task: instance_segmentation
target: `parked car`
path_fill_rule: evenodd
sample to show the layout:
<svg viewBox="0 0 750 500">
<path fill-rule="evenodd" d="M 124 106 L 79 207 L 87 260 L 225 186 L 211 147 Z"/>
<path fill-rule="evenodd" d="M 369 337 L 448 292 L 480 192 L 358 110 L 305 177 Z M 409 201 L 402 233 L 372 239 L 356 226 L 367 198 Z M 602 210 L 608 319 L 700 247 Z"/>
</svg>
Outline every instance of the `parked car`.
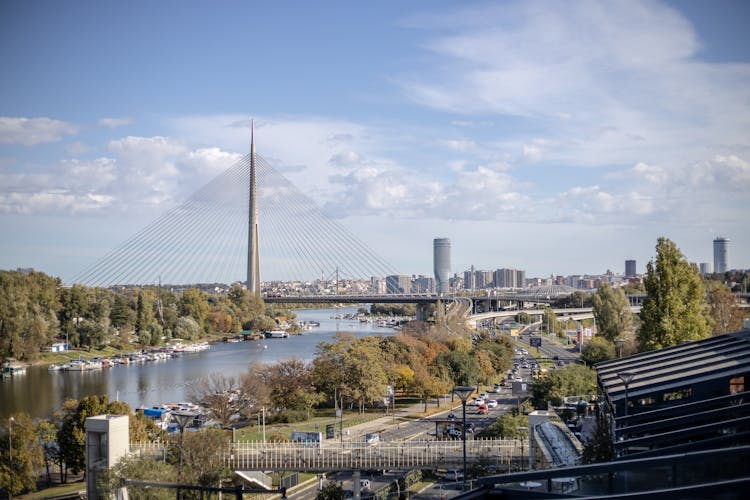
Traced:
<svg viewBox="0 0 750 500">
<path fill-rule="evenodd" d="M 445 474 L 445 477 L 447 480 L 456 481 L 462 480 L 464 476 L 462 471 L 455 469 L 448 469 Z"/>
</svg>

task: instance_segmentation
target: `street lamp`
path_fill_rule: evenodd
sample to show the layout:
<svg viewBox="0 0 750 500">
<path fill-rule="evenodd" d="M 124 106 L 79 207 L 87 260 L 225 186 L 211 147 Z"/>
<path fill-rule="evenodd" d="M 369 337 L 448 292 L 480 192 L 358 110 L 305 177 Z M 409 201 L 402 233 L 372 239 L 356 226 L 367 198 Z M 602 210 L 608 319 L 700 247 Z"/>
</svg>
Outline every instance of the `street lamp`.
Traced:
<svg viewBox="0 0 750 500">
<path fill-rule="evenodd" d="M 174 419 L 175 419 L 180 429 L 180 453 L 178 473 L 178 478 L 181 480 L 183 461 L 184 432 L 184 428 L 196 417 L 196 413 L 185 411 L 179 411 L 171 413 Z"/>
<path fill-rule="evenodd" d="M 463 483 L 462 490 L 466 491 L 466 479 L 467 473 L 466 460 L 466 402 L 470 395 L 473 394 L 476 388 L 471 386 L 455 386 L 452 392 L 461 399 L 462 403 L 463 414 L 462 423 L 463 421 L 462 430 L 463 452 Z"/>
<path fill-rule="evenodd" d="M 13 481 L 14 477 L 13 472 L 12 447 L 12 425 L 15 421 L 13 417 L 11 416 L 8 421 L 8 426 L 9 462 L 9 484 L 8 499 L 12 500 L 13 488 Z"/>
<path fill-rule="evenodd" d="M 627 417 L 628 415 L 628 391 L 629 385 L 632 381 L 635 378 L 636 374 L 631 372 L 622 372 L 617 374 L 622 381 L 624 385 L 625 391 L 625 403 L 624 416 Z"/>
<path fill-rule="evenodd" d="M 626 342 L 626 340 L 622 338 L 615 339 L 615 341 L 617 345 L 618 353 L 618 358 L 622 357 L 621 356 L 622 345 Z"/>
<path fill-rule="evenodd" d="M 524 444 L 525 434 L 529 429 L 528 427 L 524 426 L 518 426 L 517 429 L 521 434 L 521 450 L 522 454 L 521 459 L 522 468 L 525 460 L 524 449 Z M 529 454 L 530 460 L 531 462 L 531 454 Z M 530 443 L 529 448 L 531 448 L 531 440 Z M 531 468 L 530 465 L 529 468 Z"/>
</svg>

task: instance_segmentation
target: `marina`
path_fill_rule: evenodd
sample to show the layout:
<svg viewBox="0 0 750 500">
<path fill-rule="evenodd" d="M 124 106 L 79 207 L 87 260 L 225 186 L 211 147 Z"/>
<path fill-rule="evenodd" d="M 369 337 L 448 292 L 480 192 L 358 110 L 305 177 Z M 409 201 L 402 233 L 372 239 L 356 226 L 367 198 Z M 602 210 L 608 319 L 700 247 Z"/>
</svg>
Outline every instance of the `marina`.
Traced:
<svg viewBox="0 0 750 500">
<path fill-rule="evenodd" d="M 299 358 L 306 362 L 312 361 L 319 342 L 330 342 L 338 332 L 350 332 L 357 336 L 392 335 L 395 329 L 377 326 L 376 322 L 361 322 L 355 318 L 357 307 L 347 308 L 297 310 L 298 321 L 312 322 L 321 325 L 304 331 L 302 335 L 291 335 L 287 338 L 267 338 L 250 341 L 221 341 L 211 344 L 209 349 L 197 350 L 185 343 L 184 348 L 176 350 L 177 356 L 165 356 L 152 352 L 116 357 L 96 368 L 65 370 L 61 366 L 50 369 L 46 366 L 29 366 L 24 375 L 5 378 L 0 382 L 0 418 L 6 418 L 14 412 L 25 412 L 34 417 L 46 417 L 60 408 L 65 400 L 105 394 L 112 400 L 122 400 L 133 408 L 158 406 L 186 400 L 189 388 L 216 371 L 228 376 L 236 376 L 244 372 L 254 363 L 271 364 L 284 359 Z"/>
</svg>

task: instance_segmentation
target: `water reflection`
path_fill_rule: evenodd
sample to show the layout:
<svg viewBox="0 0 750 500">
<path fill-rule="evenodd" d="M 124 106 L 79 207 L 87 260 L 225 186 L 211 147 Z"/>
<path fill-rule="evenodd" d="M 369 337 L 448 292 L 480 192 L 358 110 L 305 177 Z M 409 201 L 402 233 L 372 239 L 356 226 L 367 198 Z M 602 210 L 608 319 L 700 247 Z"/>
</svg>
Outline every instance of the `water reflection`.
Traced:
<svg viewBox="0 0 750 500">
<path fill-rule="evenodd" d="M 0 381 L 0 418 L 5 418 L 15 412 L 25 412 L 35 417 L 45 417 L 60 408 L 66 399 L 79 399 L 91 395 L 108 394 L 109 398 L 125 401 L 132 407 L 149 406 L 163 403 L 184 401 L 189 387 L 213 372 L 220 372 L 226 375 L 236 375 L 245 371 L 250 363 L 270 363 L 295 357 L 308 361 L 313 359 L 317 345 L 323 341 L 330 341 L 337 332 L 346 331 L 358 336 L 379 335 L 391 335 L 393 330 L 346 319 L 332 319 L 333 315 L 354 313 L 357 307 L 339 309 L 304 310 L 297 313 L 300 321 L 318 321 L 321 325 L 300 336 L 292 336 L 287 339 L 272 339 L 234 343 L 217 343 L 209 350 L 196 353 L 186 353 L 181 358 L 130 365 L 120 365 L 107 369 L 84 372 L 49 372 L 46 367 L 30 367 L 25 375 Z"/>
</svg>

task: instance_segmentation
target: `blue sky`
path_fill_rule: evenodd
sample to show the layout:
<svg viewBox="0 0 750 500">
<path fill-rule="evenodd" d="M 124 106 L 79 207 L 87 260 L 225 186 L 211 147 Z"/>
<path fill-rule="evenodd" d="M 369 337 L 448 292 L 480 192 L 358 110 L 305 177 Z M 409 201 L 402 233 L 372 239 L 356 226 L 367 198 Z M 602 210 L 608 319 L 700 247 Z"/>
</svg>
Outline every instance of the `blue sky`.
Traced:
<svg viewBox="0 0 750 500">
<path fill-rule="evenodd" d="M 175 206 L 248 150 L 246 120 L 255 117 L 258 152 L 402 272 L 432 274 L 432 238 L 451 237 L 454 269 L 526 268 L 528 276 L 623 271 L 625 259 L 635 258 L 642 272 L 660 235 L 673 239 L 692 262 L 712 262 L 712 239 L 719 235 L 731 238 L 730 266 L 750 268 L 750 135 L 750 4 L 742 1 L 412 2 L 106 2 L 2 1 L 0 9 L 0 195 L 0 268 L 32 267 L 68 279 L 170 208 Z"/>
</svg>

